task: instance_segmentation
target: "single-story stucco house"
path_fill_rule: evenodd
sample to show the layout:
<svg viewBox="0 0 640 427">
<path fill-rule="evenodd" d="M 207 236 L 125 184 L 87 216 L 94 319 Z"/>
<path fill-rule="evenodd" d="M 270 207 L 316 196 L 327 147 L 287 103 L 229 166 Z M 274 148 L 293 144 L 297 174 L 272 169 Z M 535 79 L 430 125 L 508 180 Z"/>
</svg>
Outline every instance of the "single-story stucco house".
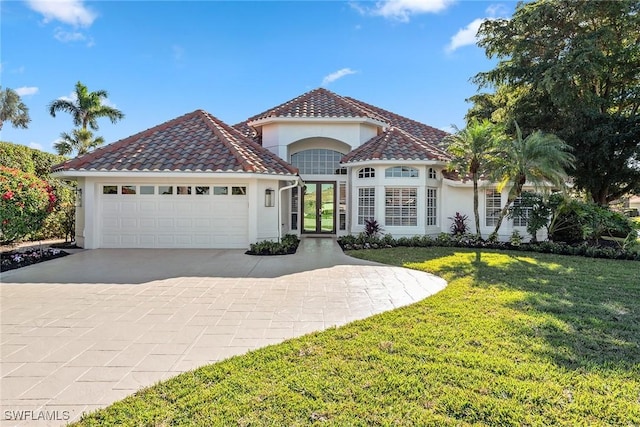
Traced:
<svg viewBox="0 0 640 427">
<path fill-rule="evenodd" d="M 363 232 L 366 219 L 376 219 L 392 236 L 434 235 L 449 231 L 452 216 L 459 212 L 469 216 L 469 227 L 473 230 L 472 183 L 445 172 L 450 158 L 442 145 L 446 132 L 351 98 L 318 88 L 231 127 L 203 110 L 197 110 L 53 167 L 56 177 L 77 181 L 80 196 L 77 204 L 76 237 L 77 245 L 87 248 L 247 248 L 250 243 L 268 239 L 275 240 L 287 233 L 338 236 Z M 492 231 L 507 191 L 497 192 L 491 183 L 483 182 L 480 197 L 480 214 L 485 237 Z M 504 221 L 499 237 L 506 239 L 517 229 L 526 237 L 526 218 Z"/>
</svg>

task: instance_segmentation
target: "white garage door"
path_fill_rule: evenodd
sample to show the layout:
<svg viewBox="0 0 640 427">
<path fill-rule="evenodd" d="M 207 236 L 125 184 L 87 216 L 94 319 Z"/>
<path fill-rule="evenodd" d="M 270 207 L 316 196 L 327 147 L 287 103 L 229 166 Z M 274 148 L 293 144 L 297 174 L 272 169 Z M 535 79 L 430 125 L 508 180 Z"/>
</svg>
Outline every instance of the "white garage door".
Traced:
<svg viewBox="0 0 640 427">
<path fill-rule="evenodd" d="M 248 203 L 245 185 L 113 185 L 105 184 L 100 186 L 100 247 L 105 248 L 248 248 Z"/>
</svg>

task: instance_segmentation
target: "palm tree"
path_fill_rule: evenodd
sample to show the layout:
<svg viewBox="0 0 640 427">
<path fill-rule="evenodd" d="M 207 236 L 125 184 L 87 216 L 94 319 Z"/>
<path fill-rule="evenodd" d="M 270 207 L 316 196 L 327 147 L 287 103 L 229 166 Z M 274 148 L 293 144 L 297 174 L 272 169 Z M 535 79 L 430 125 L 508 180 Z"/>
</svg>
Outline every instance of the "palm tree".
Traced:
<svg viewBox="0 0 640 427">
<path fill-rule="evenodd" d="M 71 155 L 75 150 L 79 156 L 88 153 L 98 146 L 104 143 L 103 137 L 94 137 L 93 133 L 87 129 L 79 128 L 73 130 L 71 135 L 65 132 L 61 133 L 60 137 L 61 139 L 54 144 L 54 149 L 61 155 Z"/>
<path fill-rule="evenodd" d="M 558 188 L 564 188 L 567 177 L 565 168 L 573 167 L 575 158 L 570 152 L 570 146 L 553 134 L 546 134 L 538 130 L 523 139 L 519 125 L 515 122 L 516 134 L 516 139 L 512 141 L 501 144 L 495 163 L 492 167 L 492 178 L 498 183 L 497 190 L 502 191 L 507 184 L 512 184 L 506 203 L 501 211 L 493 234 L 497 235 L 499 228 L 511 205 L 522 193 L 523 188 L 526 182 L 530 182 L 536 187 L 543 187 L 550 183 Z"/>
<path fill-rule="evenodd" d="M 473 203 L 476 231 L 477 236 L 481 239 L 478 193 L 478 183 L 480 176 L 486 173 L 491 162 L 493 152 L 498 141 L 499 129 L 496 125 L 486 119 L 481 122 L 472 119 L 462 131 L 454 126 L 456 133 L 446 137 L 444 142 L 448 144 L 447 151 L 452 156 L 452 160 L 449 166 L 449 170 L 456 170 L 463 175 L 467 174 L 471 176 L 473 183 Z"/>
<path fill-rule="evenodd" d="M 120 119 L 124 118 L 124 114 L 120 110 L 103 104 L 103 101 L 108 98 L 108 93 L 104 90 L 100 90 L 93 92 L 89 92 L 86 86 L 78 81 L 75 86 L 75 99 L 71 100 L 65 99 L 56 99 L 49 104 L 49 110 L 51 115 L 55 117 L 57 112 L 66 112 L 72 115 L 74 125 L 86 130 L 88 127 L 94 130 L 98 130 L 97 118 L 106 117 L 110 119 L 112 123 L 116 123 Z"/>
<path fill-rule="evenodd" d="M 0 130 L 1 130 L 5 121 L 8 121 L 12 123 L 13 127 L 26 129 L 28 124 L 31 120 L 28 113 L 28 108 L 21 100 L 20 96 L 13 89 L 7 88 L 2 90 L 0 85 Z"/>
</svg>

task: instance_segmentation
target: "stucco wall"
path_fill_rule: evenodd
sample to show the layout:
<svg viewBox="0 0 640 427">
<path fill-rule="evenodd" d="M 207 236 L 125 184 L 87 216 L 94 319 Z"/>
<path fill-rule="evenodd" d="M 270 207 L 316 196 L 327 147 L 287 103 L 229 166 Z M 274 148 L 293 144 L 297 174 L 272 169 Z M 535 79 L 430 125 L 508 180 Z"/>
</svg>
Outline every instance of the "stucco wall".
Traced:
<svg viewBox="0 0 640 427">
<path fill-rule="evenodd" d="M 280 122 L 268 124 L 262 126 L 262 145 L 283 159 L 288 160 L 288 152 L 287 148 L 291 143 L 308 138 L 319 137 L 337 140 L 348 144 L 351 150 L 359 146 L 373 137 L 377 135 L 377 128 L 370 124 L 356 123 L 316 122 L 311 121 L 307 122 Z"/>
</svg>

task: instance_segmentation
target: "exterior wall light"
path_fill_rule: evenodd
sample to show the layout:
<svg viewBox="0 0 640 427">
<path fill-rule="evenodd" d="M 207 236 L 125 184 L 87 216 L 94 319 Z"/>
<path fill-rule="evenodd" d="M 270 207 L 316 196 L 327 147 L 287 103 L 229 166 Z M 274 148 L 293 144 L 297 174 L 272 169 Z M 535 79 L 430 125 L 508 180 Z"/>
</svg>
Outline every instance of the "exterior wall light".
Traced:
<svg viewBox="0 0 640 427">
<path fill-rule="evenodd" d="M 268 187 L 265 191 L 265 207 L 274 207 L 275 205 L 275 190 Z"/>
<path fill-rule="evenodd" d="M 77 188 L 75 191 L 75 206 L 78 207 L 82 207 L 83 205 L 82 189 L 81 188 Z"/>
</svg>

